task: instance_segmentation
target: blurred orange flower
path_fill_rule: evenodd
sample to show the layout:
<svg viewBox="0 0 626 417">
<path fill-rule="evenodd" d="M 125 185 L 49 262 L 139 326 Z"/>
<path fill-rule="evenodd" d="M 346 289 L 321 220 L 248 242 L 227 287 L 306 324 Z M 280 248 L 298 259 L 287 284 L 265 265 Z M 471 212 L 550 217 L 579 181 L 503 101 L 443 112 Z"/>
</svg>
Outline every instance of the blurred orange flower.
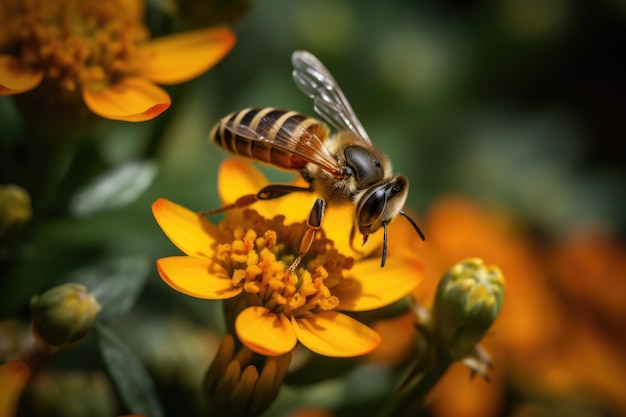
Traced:
<svg viewBox="0 0 626 417">
<path fill-rule="evenodd" d="M 552 247 L 549 253 L 548 266 L 557 287 L 565 299 L 570 310 L 568 314 L 579 316 L 583 315 L 592 318 L 599 328 L 603 328 L 614 337 L 616 342 L 626 343 L 626 304 L 624 300 L 626 291 L 626 245 L 611 234 L 598 232 L 576 232 L 564 237 Z"/>
<path fill-rule="evenodd" d="M 21 396 L 29 380 L 31 372 L 27 364 L 18 360 L 13 360 L 0 365 L 0 417 L 15 417 Z M 124 415 L 120 417 L 146 417 L 141 414 Z"/>
<path fill-rule="evenodd" d="M 20 361 L 15 360 L 5 363 L 0 366 L 0 417 L 13 417 L 16 413 L 20 397 L 29 379 L 30 371 L 27 365 Z"/>
<path fill-rule="evenodd" d="M 611 411 L 626 415 L 626 398 L 623 391 L 626 386 L 626 330 L 626 306 L 624 302 L 626 291 L 626 245 L 616 237 L 602 231 L 574 231 L 551 246 L 547 252 L 546 268 L 560 297 L 569 322 L 574 323 L 563 336 L 558 345 L 553 348 L 553 357 L 546 360 L 547 378 L 551 388 L 568 393 L 581 391 L 587 393 L 590 399 L 598 403 L 606 403 Z"/>
<path fill-rule="evenodd" d="M 506 402 L 505 391 L 513 389 L 525 398 L 562 398 L 594 404 L 602 411 L 626 412 L 623 388 L 626 384 L 626 353 L 624 349 L 624 307 L 623 303 L 626 250 L 614 240 L 587 237 L 567 241 L 554 248 L 541 245 L 524 230 L 522 223 L 510 213 L 492 208 L 488 209 L 459 194 L 440 197 L 430 208 L 423 226 L 428 240 L 422 244 L 417 240 L 409 246 L 421 245 L 419 251 L 424 260 L 424 277 L 414 294 L 423 305 L 431 303 L 438 280 L 452 263 L 467 257 L 478 257 L 499 266 L 507 280 L 507 296 L 499 315 L 482 344 L 492 356 L 496 367 L 490 374 L 490 382 L 469 378 L 470 371 L 459 362 L 449 369 L 430 396 L 429 407 L 435 416 L 486 417 L 500 415 Z M 612 329 L 608 338 L 606 329 Z"/>
<path fill-rule="evenodd" d="M 0 40 L 0 81 L 0 95 L 10 95 L 28 92 L 41 85 L 51 87 L 52 91 L 71 96 L 79 91 L 86 106 L 94 113 L 105 118 L 128 121 L 144 121 L 154 118 L 170 106 L 171 99 L 167 92 L 155 84 L 177 84 L 196 77 L 217 64 L 234 46 L 235 36 L 228 28 L 211 28 L 167 36 L 150 41 L 147 30 L 143 23 L 144 3 L 139 0 L 71 0 L 57 1 L 35 0 L 7 0 L 0 3 L 0 25 L 3 29 Z"/>
<path fill-rule="evenodd" d="M 265 356 L 277 356 L 291 351 L 298 341 L 317 354 L 336 357 L 358 356 L 371 352 L 380 344 L 380 336 L 370 328 L 340 311 L 361 311 L 379 308 L 392 303 L 409 294 L 420 279 L 419 260 L 390 252 L 385 268 L 381 270 L 379 257 L 362 257 L 351 251 L 348 238 L 354 207 L 326 210 L 323 226 L 302 264 L 293 274 L 286 270 L 299 251 L 301 238 L 307 226 L 303 221 L 316 196 L 309 193 L 294 193 L 275 200 L 258 202 L 252 210 L 229 210 L 218 227 L 196 213 L 163 199 L 157 200 L 153 205 L 153 213 L 160 226 L 173 243 L 187 255 L 158 259 L 157 266 L 161 279 L 178 291 L 198 298 L 232 300 L 237 337 L 251 350 Z M 223 205 L 227 206 L 243 195 L 256 193 L 268 183 L 260 172 L 244 161 L 228 160 L 220 168 L 219 191 Z M 374 235 L 363 249 L 366 253 L 378 249 Z"/>
</svg>

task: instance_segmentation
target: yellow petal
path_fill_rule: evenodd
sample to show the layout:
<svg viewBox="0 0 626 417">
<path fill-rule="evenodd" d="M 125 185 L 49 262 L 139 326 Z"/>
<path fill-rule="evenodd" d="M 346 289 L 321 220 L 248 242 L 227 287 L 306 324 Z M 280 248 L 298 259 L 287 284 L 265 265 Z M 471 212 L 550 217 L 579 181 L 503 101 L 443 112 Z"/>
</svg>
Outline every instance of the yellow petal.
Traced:
<svg viewBox="0 0 626 417">
<path fill-rule="evenodd" d="M 119 14 L 123 14 L 128 20 L 126 21 L 140 21 L 144 19 L 145 14 L 146 10 L 146 6 L 145 2 L 139 2 L 135 0 L 119 0 L 120 5 L 117 11 Z"/>
<path fill-rule="evenodd" d="M 218 175 L 218 188 L 222 206 L 226 206 L 231 204 L 241 197 L 247 195 L 255 195 L 264 187 L 268 185 L 268 181 L 260 171 L 248 162 L 238 159 L 227 159 L 221 164 Z M 257 211 L 262 215 L 271 219 L 277 213 L 275 209 L 276 206 L 274 201 L 258 201 L 248 207 Z M 241 217 L 241 210 L 230 210 L 225 213 L 229 218 L 236 222 Z"/>
<path fill-rule="evenodd" d="M 324 311 L 292 319 L 292 323 L 299 341 L 310 350 L 319 354 L 331 357 L 351 357 L 363 355 L 371 352 L 379 346 L 382 340 L 376 332 L 358 321 L 344 314 L 333 311 Z"/>
<path fill-rule="evenodd" d="M 157 261 L 157 269 L 160 276 L 168 285 L 177 291 L 193 297 L 208 299 L 229 299 L 241 293 L 241 288 L 234 287 L 231 278 L 225 269 L 221 266 L 205 258 L 199 257 L 181 256 L 162 258 Z"/>
<path fill-rule="evenodd" d="M 22 65 L 20 61 L 12 56 L 4 55 L 0 55 L 0 96 L 4 96 L 22 93 L 31 90 L 39 85 L 44 75 L 44 71 L 34 71 Z"/>
<path fill-rule="evenodd" d="M 158 224 L 171 241 L 184 253 L 191 256 L 201 256 L 211 258 L 220 235 L 218 227 L 196 213 L 184 207 L 174 203 L 164 198 L 160 198 L 153 203 L 152 208 L 153 214 Z"/>
<path fill-rule="evenodd" d="M 267 308 L 259 306 L 253 306 L 245 309 L 238 315 L 235 321 L 235 327 L 237 335 L 243 344 L 251 350 L 260 354 L 267 356 L 277 356 L 291 351 L 295 346 L 297 342 L 296 335 L 290 322 L 284 315 L 271 313 Z"/>
<path fill-rule="evenodd" d="M 231 30 L 223 27 L 188 32 L 167 36 L 153 40 L 141 47 L 140 50 L 146 58 L 141 64 L 139 74 L 159 84 L 174 84 L 183 82 L 199 76 L 221 61 L 226 54 L 233 48 L 236 40 L 235 36 Z"/>
<path fill-rule="evenodd" d="M 341 253 L 359 259 L 368 255 L 381 248 L 383 237 L 383 231 L 380 230 L 375 233 L 370 235 L 365 245 L 362 244 L 364 238 L 357 229 L 353 243 L 354 251 L 350 244 L 350 232 L 355 219 L 356 204 L 348 204 L 337 206 L 330 202 L 325 214 L 322 225 L 328 237 L 334 241 L 336 249 Z"/>
<path fill-rule="evenodd" d="M 249 162 L 238 159 L 229 159 L 224 162 L 220 168 L 218 181 L 221 200 L 223 205 L 233 204 L 240 196 L 252 194 L 256 195 L 261 189 L 270 184 L 263 174 Z M 301 222 L 307 219 L 317 195 L 307 192 L 295 192 L 273 200 L 258 201 L 250 207 L 266 217 L 271 218 L 278 214 L 285 215 L 285 223 L 290 224 L 296 222 Z M 307 188 L 307 184 L 302 181 L 294 185 Z M 229 217 L 238 215 L 235 211 L 226 212 Z"/>
<path fill-rule="evenodd" d="M 260 171 L 249 163 L 239 159 L 227 159 L 220 165 L 218 177 L 218 186 L 220 198 L 223 205 L 228 205 L 234 203 L 240 196 L 248 194 L 256 194 L 264 187 L 268 185 L 268 181 Z"/>
<path fill-rule="evenodd" d="M 414 259 L 399 257 L 388 257 L 385 267 L 381 268 L 379 259 L 369 259 L 356 262 L 353 268 L 348 272 L 347 281 L 333 288 L 333 293 L 341 300 L 338 309 L 348 311 L 364 311 L 379 308 L 397 301 L 411 292 L 418 284 L 423 274 L 421 264 Z"/>
<path fill-rule="evenodd" d="M 30 371 L 27 365 L 20 361 L 15 360 L 7 362 L 0 367 L 0 417 L 12 417 L 16 415 L 17 407 L 23 390 L 28 382 Z"/>
<path fill-rule="evenodd" d="M 128 77 L 102 89 L 92 88 L 83 85 L 82 93 L 85 104 L 91 111 L 98 115 L 109 119 L 136 122 L 150 120 L 159 115 L 169 107 L 171 102 L 170 96 L 161 88 L 146 79 L 137 77 Z"/>
<path fill-rule="evenodd" d="M 285 224 L 289 224 L 293 223 L 306 221 L 318 195 L 308 192 L 294 192 L 278 199 L 272 209 L 277 214 L 281 214 L 285 216 Z M 322 226 L 327 232 L 326 228 L 327 222 L 326 222 L 328 210 L 326 210 L 325 215 L 323 219 Z"/>
</svg>

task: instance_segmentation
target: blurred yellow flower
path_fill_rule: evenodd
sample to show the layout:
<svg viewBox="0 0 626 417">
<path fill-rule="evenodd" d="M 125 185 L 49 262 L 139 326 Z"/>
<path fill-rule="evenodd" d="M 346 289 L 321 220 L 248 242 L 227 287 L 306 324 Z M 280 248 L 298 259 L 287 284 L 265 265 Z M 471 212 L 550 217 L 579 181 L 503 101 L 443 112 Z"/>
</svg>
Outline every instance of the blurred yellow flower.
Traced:
<svg viewBox="0 0 626 417">
<path fill-rule="evenodd" d="M 286 270 L 299 251 L 301 237 L 306 229 L 304 219 L 315 198 L 311 193 L 294 194 L 275 200 L 256 203 L 255 210 L 231 210 L 226 212 L 226 218 L 217 226 L 193 212 L 164 199 L 157 200 L 152 207 L 155 218 L 168 237 L 186 256 L 162 258 L 157 261 L 158 272 L 165 282 L 178 291 L 198 298 L 232 300 L 228 304 L 235 319 L 235 330 L 242 343 L 254 352 L 268 356 L 277 356 L 291 351 L 298 341 L 315 353 L 335 357 L 350 357 L 372 352 L 381 342 L 380 336 L 370 328 L 340 311 L 361 311 L 379 308 L 397 301 L 411 292 L 420 279 L 420 263 L 413 252 L 410 258 L 391 251 L 385 268 L 381 269 L 379 258 L 360 257 L 349 251 L 348 235 L 354 208 L 327 210 L 323 226 L 299 268 L 292 275 Z M 244 161 L 228 160 L 220 168 L 219 190 L 223 205 L 228 205 L 241 196 L 258 192 L 267 182 L 260 172 Z M 376 246 L 369 244 L 364 247 L 365 253 L 375 250 Z"/>
<path fill-rule="evenodd" d="M 167 92 L 155 84 L 174 84 L 190 80 L 211 68 L 223 58 L 235 44 L 235 36 L 228 28 L 211 28 L 167 36 L 152 41 L 143 23 L 144 3 L 139 0 L 6 0 L 0 3 L 0 25 L 3 29 L 0 35 L 0 95 L 11 95 L 27 92 L 41 86 L 47 95 L 54 94 L 67 97 L 78 98 L 80 94 L 86 106 L 94 113 L 105 118 L 128 121 L 142 121 L 154 118 L 169 107 L 171 100 Z"/>
</svg>

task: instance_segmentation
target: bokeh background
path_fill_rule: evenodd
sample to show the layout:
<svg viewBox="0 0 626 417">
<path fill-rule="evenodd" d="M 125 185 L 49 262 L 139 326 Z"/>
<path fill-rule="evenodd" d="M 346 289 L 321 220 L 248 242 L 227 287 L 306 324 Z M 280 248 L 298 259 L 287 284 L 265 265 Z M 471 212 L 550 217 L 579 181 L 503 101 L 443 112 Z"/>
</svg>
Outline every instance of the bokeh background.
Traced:
<svg viewBox="0 0 626 417">
<path fill-rule="evenodd" d="M 487 341 L 496 365 L 491 383 L 469 378 L 467 369 L 454 368 L 429 401 L 424 415 L 473 416 L 626 416 L 626 215 L 626 127 L 624 43 L 626 39 L 626 3 L 618 0 L 504 0 L 482 1 L 267 0 L 257 2 L 179 1 L 177 14 L 168 2 L 149 2 L 147 20 L 154 35 L 230 21 L 239 39 L 235 49 L 216 67 L 194 81 L 169 88 L 174 104 L 154 121 L 135 124 L 102 120 L 79 139 L 69 152 L 60 151 L 39 190 L 31 190 L 34 218 L 20 233 L 18 250 L 2 252 L 0 318 L 28 321 L 28 298 L 76 274 L 95 273 L 104 264 L 146 275 L 146 284 L 135 307 L 112 327 L 138 353 L 157 382 L 168 415 L 192 414 L 197 408 L 196 388 L 213 353 L 221 330 L 219 304 L 195 300 L 173 292 L 159 279 L 153 267 L 155 258 L 178 254 L 151 217 L 150 203 L 162 196 L 198 211 L 217 207 L 216 174 L 226 154 L 207 140 L 212 125 L 228 112 L 251 106 L 275 106 L 314 115 L 311 102 L 291 82 L 291 51 L 304 48 L 319 57 L 333 73 L 374 142 L 390 156 L 396 170 L 409 176 L 411 189 L 407 204 L 427 235 L 427 242 L 414 248 L 423 252 L 426 275 L 417 295 L 427 304 L 435 281 L 447 267 L 463 257 L 479 256 L 500 266 L 509 283 L 503 312 Z M 394 386 L 387 372 L 372 366 L 355 368 L 346 376 L 317 382 L 312 389 L 286 388 L 272 415 L 286 415 L 306 405 L 343 416 Z M 115 397 L 93 345 L 88 340 L 81 348 L 56 358 L 47 380 L 37 380 L 33 391 L 49 389 L 50 380 L 74 377 L 91 382 L 80 387 L 108 400 Z M 1 184 L 19 181 L 10 167 L 27 123 L 35 123 L 9 98 L 0 99 Z M 94 177 L 122 168 L 129 170 L 118 180 L 129 197 L 108 205 L 85 193 Z M 371 363 L 400 366 L 402 355 L 393 348 L 405 346 L 390 327 L 389 345 Z M 263 167 L 272 180 L 289 180 L 294 176 Z"/>
</svg>

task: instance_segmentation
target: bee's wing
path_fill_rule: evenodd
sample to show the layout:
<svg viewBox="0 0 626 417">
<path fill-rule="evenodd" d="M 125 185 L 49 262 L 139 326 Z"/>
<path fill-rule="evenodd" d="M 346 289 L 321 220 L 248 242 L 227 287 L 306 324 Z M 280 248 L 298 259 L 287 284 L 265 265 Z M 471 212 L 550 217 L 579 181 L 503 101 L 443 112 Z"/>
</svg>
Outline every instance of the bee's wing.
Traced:
<svg viewBox="0 0 626 417">
<path fill-rule="evenodd" d="M 292 55 L 293 77 L 294 81 L 301 91 L 314 100 L 314 108 L 316 112 L 338 130 L 349 130 L 371 143 L 369 136 L 360 122 L 338 84 L 325 66 L 311 53 L 304 51 L 295 51 Z"/>
<path fill-rule="evenodd" d="M 302 127 L 295 131 L 288 130 L 281 125 L 278 129 L 275 125 L 280 125 L 275 118 L 264 116 L 255 128 L 243 124 L 235 123 L 230 120 L 222 119 L 221 122 L 225 129 L 236 135 L 240 136 L 251 141 L 264 142 L 270 146 L 284 151 L 316 165 L 327 172 L 336 177 L 342 177 L 346 175 L 342 172 L 342 167 L 324 146 L 322 140 L 315 134 Z"/>
</svg>

